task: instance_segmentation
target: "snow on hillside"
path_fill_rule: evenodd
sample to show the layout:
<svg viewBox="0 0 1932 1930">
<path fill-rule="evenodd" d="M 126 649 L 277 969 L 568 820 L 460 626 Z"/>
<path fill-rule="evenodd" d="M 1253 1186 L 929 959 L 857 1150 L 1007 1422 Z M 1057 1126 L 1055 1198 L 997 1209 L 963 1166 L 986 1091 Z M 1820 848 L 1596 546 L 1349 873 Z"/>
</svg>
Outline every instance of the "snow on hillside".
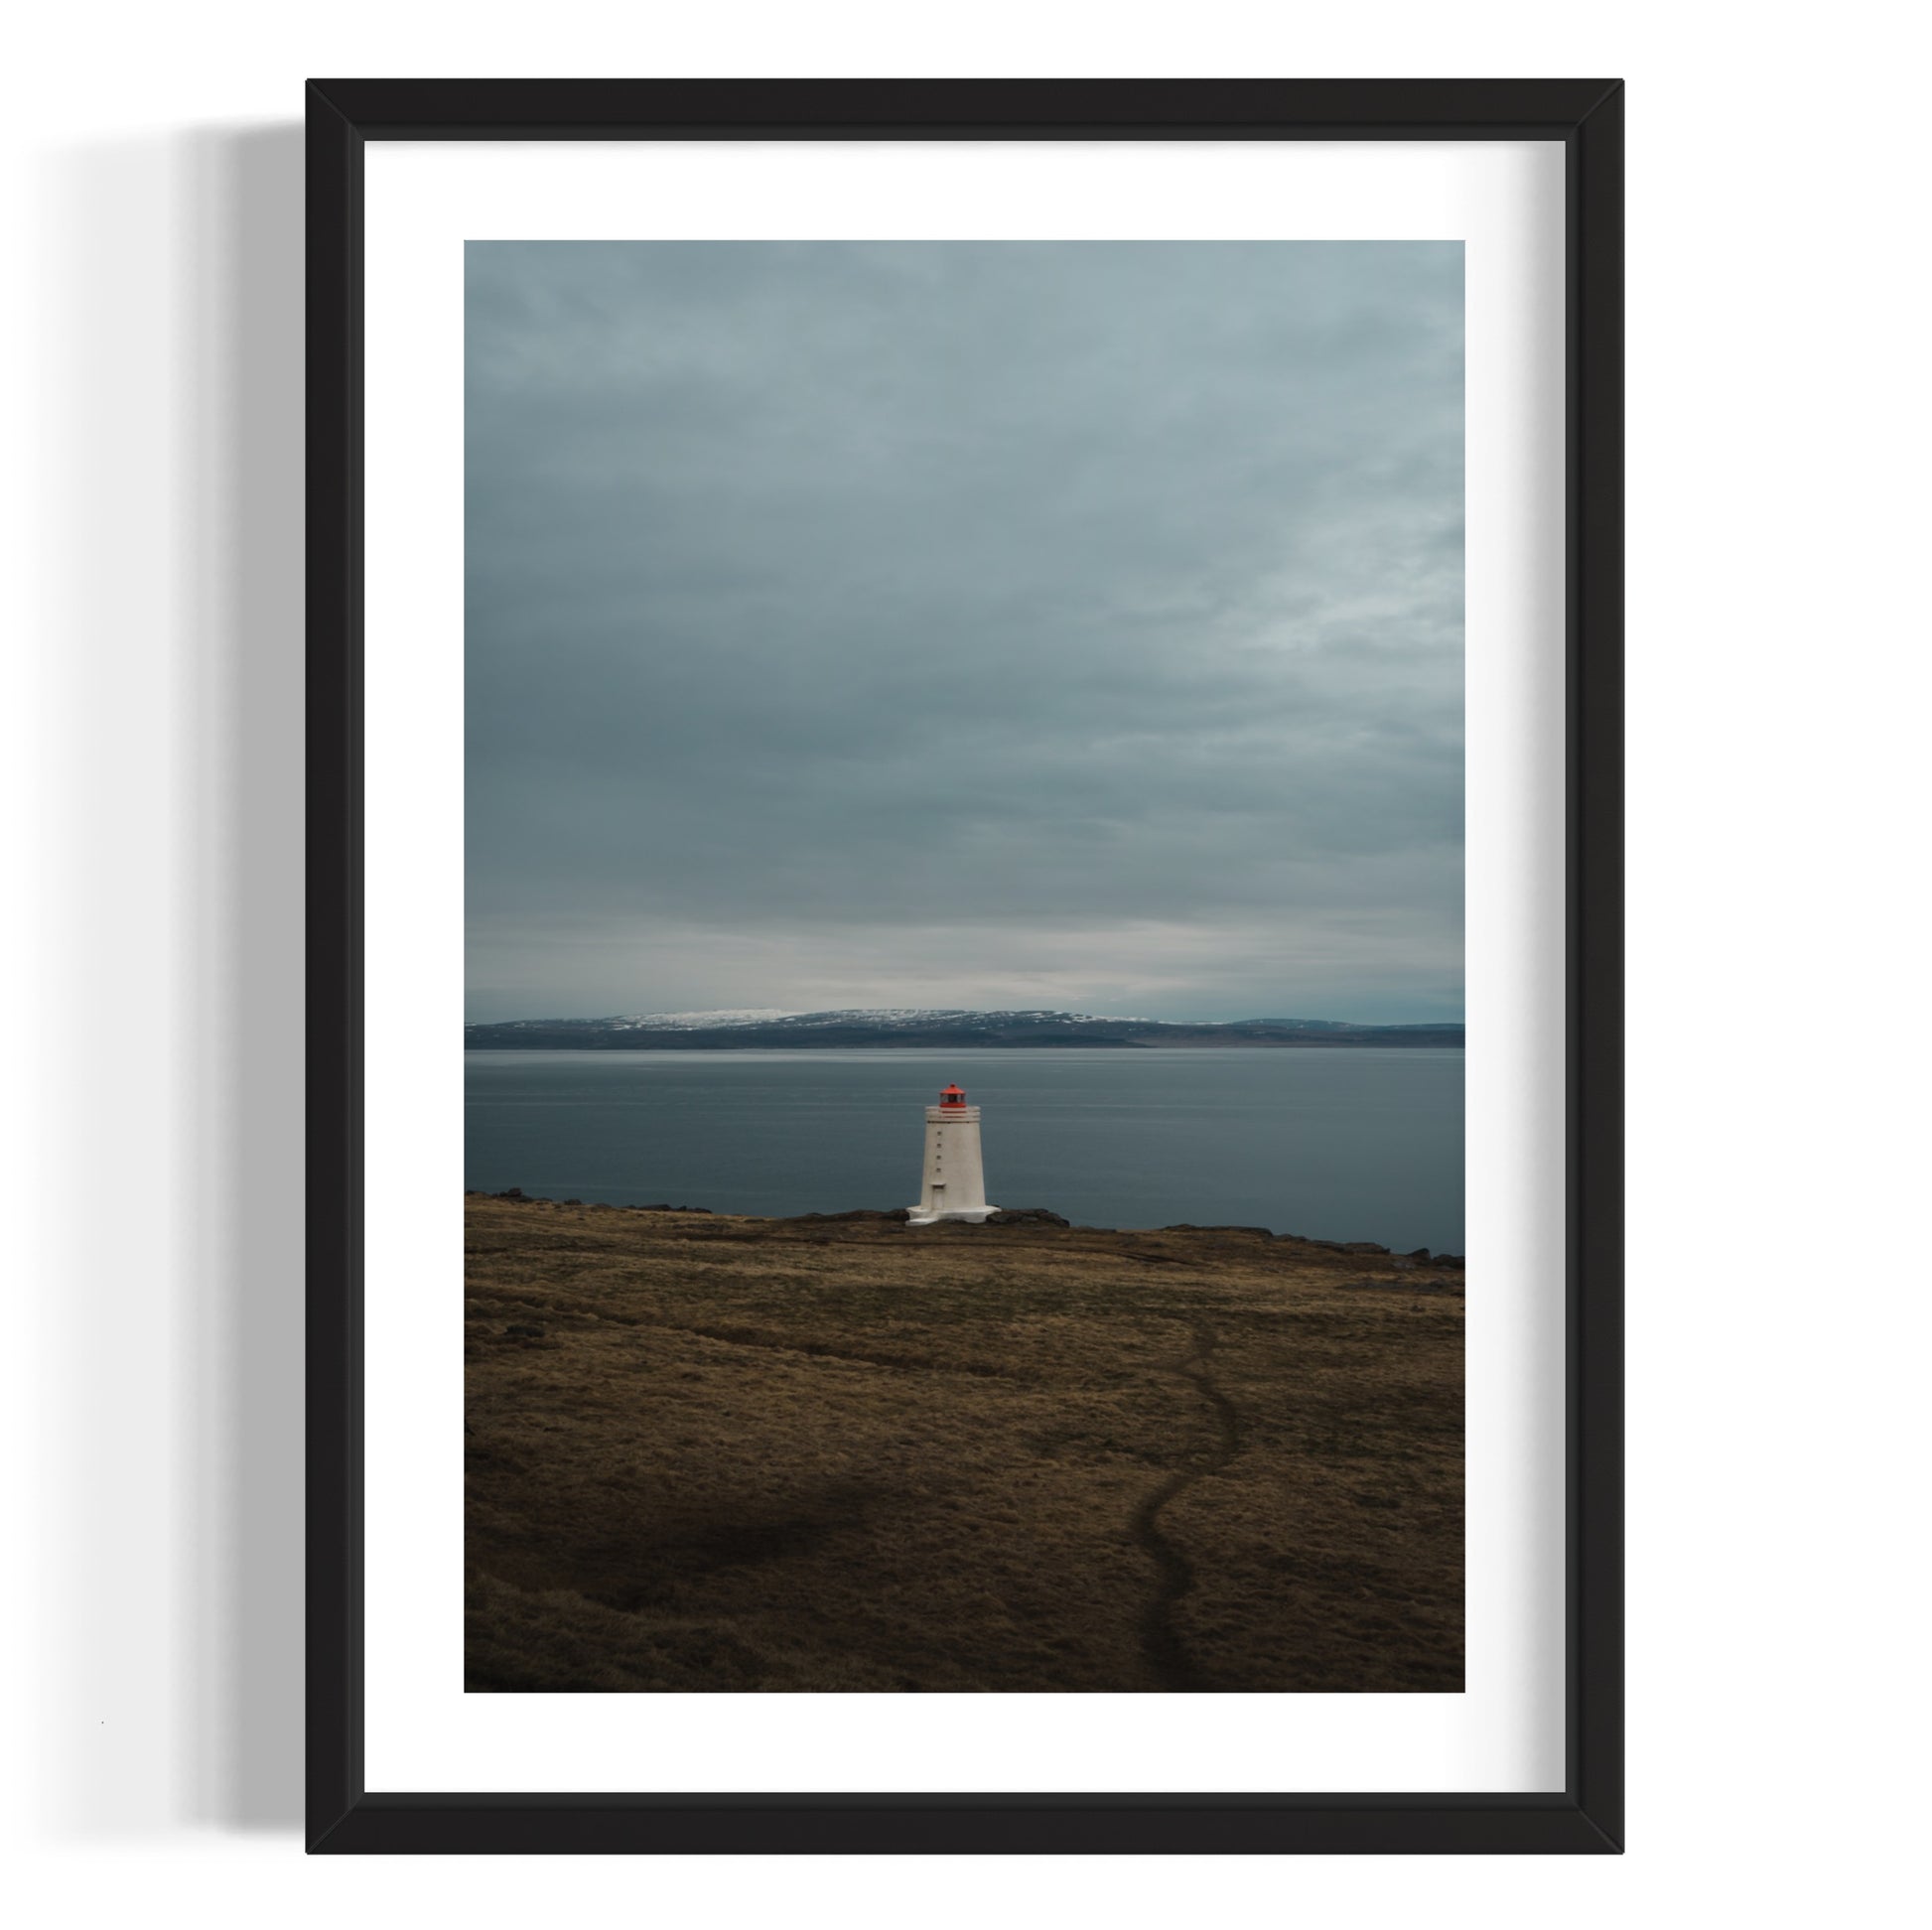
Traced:
<svg viewBox="0 0 1932 1930">
<path fill-rule="evenodd" d="M 608 1021 L 615 1029 L 709 1030 L 758 1025 L 794 1019 L 803 1016 L 785 1009 L 763 1008 L 652 1013 Z"/>
<path fill-rule="evenodd" d="M 1460 1023 L 1373 1026 L 1323 1020 L 1261 1020 L 1178 1022 L 1035 1009 L 991 1012 L 965 1009 L 866 1008 L 802 1012 L 770 1007 L 667 1011 L 601 1019 L 520 1020 L 465 1028 L 471 1045 L 647 1048 L 743 1047 L 803 1048 L 943 1042 L 953 1046 L 1304 1044 L 1313 1045 L 1460 1043 Z"/>
<path fill-rule="evenodd" d="M 861 1024 L 877 1028 L 928 1026 L 935 1022 L 991 1024 L 1021 1020 L 1099 1025 L 1149 1022 L 1116 1016 L 1104 1018 L 1046 1010 L 992 1012 L 963 1009 L 923 1009 L 915 1008 L 844 1009 L 816 1012 L 763 1008 L 651 1013 L 603 1022 L 615 1030 L 650 1030 L 665 1031 L 722 1030 L 774 1024 L 803 1029 Z"/>
</svg>

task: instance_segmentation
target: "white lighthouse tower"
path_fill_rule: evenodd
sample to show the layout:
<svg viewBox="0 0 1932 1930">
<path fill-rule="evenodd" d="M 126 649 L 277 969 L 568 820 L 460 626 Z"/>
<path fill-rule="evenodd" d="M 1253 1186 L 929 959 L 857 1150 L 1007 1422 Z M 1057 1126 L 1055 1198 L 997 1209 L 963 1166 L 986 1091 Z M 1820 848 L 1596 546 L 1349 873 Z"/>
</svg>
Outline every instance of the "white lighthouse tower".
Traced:
<svg viewBox="0 0 1932 1930">
<path fill-rule="evenodd" d="M 938 1104 L 926 1107 L 922 1194 L 919 1204 L 911 1210 L 909 1224 L 922 1225 L 949 1218 L 981 1223 L 996 1209 L 985 1201 L 980 1136 L 980 1107 L 966 1105 L 963 1089 L 950 1084 L 942 1090 Z"/>
</svg>

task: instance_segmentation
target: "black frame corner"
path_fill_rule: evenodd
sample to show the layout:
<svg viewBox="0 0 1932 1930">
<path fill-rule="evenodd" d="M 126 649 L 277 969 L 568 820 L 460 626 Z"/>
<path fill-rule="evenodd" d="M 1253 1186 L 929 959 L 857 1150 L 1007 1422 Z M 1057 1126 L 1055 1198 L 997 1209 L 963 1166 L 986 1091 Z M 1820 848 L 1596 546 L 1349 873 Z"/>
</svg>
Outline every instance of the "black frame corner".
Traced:
<svg viewBox="0 0 1932 1930">
<path fill-rule="evenodd" d="M 313 80 L 308 87 L 308 1847 L 313 1854 L 1618 1854 L 1623 1846 L 1622 1126 L 1623 87 L 1615 80 Z M 403 1795 L 366 1792 L 362 1781 L 362 151 L 367 140 L 748 139 L 1561 140 L 1567 147 L 1568 1233 L 1567 1364 L 1567 1788 L 1561 1795 Z"/>
</svg>

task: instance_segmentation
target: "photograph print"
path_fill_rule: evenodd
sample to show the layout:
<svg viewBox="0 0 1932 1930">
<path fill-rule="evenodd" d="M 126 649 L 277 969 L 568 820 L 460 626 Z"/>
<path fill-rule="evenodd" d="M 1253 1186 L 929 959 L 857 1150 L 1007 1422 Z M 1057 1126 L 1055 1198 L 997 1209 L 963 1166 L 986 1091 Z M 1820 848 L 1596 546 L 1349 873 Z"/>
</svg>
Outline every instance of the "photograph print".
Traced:
<svg viewBox="0 0 1932 1930">
<path fill-rule="evenodd" d="M 466 1685 L 474 1693 L 817 1692 L 1457 1693 L 1463 1689 L 1463 252 L 1457 241 L 469 242 L 465 261 Z"/>
</svg>

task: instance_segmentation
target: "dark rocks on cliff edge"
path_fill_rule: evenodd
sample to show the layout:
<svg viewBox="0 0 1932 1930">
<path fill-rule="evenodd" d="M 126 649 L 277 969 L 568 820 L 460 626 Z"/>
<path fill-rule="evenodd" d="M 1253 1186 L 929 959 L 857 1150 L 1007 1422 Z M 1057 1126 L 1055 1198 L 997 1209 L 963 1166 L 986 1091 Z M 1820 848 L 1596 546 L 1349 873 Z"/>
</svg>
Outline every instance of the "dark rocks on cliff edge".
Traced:
<svg viewBox="0 0 1932 1930">
<path fill-rule="evenodd" d="M 786 1217 L 790 1223 L 847 1223 L 860 1222 L 903 1224 L 910 1216 L 908 1208 L 887 1209 L 852 1209 L 836 1212 L 811 1212 Z"/>
<path fill-rule="evenodd" d="M 1178 1222 L 1157 1230 L 1172 1232 L 1237 1234 L 1351 1255 L 1388 1257 L 1405 1270 L 1415 1267 L 1462 1270 L 1463 1255 L 1433 1253 L 1425 1246 L 1397 1256 L 1382 1243 L 1366 1241 L 1341 1242 L 1290 1234 L 1276 1234 L 1270 1229 L 1256 1226 Z M 903 1207 L 889 1210 L 858 1208 L 835 1212 L 815 1212 L 780 1217 L 793 1224 L 873 1223 L 885 1225 L 905 1225 L 911 1210 Z M 1069 1219 L 1043 1207 L 996 1209 L 981 1224 L 989 1226 L 1029 1225 L 1070 1228 Z M 584 1206 L 584 1201 L 574 1198 L 558 1202 L 527 1195 L 522 1188 L 513 1186 L 494 1193 L 474 1195 L 534 1205 Z M 675 1212 L 712 1215 L 713 1209 L 685 1204 L 656 1203 L 621 1209 L 635 1212 Z M 940 1221 L 937 1225 L 952 1230 L 974 1230 L 974 1221 Z M 1115 1229 L 1086 1227 L 1075 1230 L 1109 1233 Z"/>
<path fill-rule="evenodd" d="M 1271 1229 L 1255 1226 L 1224 1224 L 1200 1224 L 1183 1222 L 1170 1224 L 1158 1230 L 1167 1231 L 1224 1233 L 1244 1234 L 1272 1240 L 1276 1237 Z"/>
</svg>

